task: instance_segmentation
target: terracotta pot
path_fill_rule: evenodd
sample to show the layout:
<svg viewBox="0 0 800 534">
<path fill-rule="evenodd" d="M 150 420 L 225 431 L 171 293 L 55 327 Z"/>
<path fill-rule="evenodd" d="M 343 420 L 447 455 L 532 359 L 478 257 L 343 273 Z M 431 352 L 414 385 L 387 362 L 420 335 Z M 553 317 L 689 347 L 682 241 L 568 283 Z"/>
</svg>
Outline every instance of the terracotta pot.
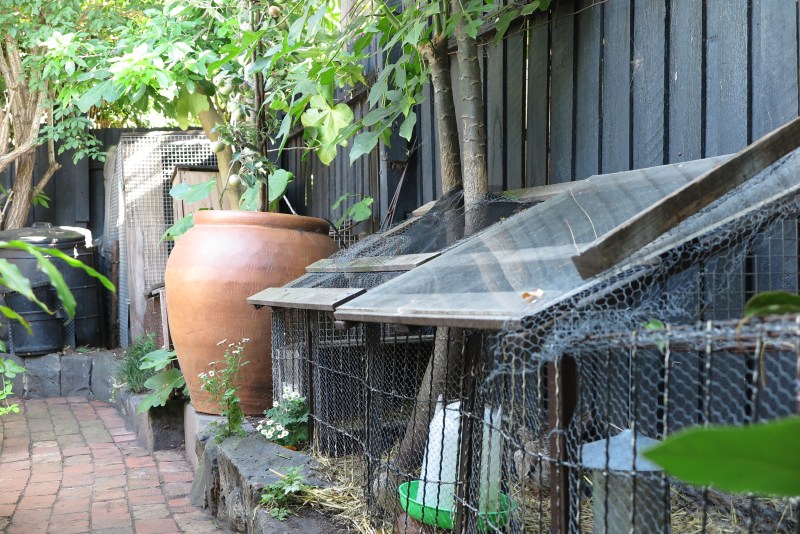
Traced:
<svg viewBox="0 0 800 534">
<path fill-rule="evenodd" d="M 247 337 L 251 340 L 245 344 L 245 360 L 249 361 L 240 376 L 239 395 L 244 413 L 257 416 L 272 406 L 271 321 L 269 308 L 256 310 L 246 302 L 246 298 L 268 287 L 279 287 L 303 274 L 306 266 L 333 253 L 337 246 L 328 236 L 328 223 L 320 219 L 281 214 L 235 211 L 200 211 L 195 214 L 193 228 L 178 239 L 166 265 L 165 282 L 169 324 L 179 363 L 187 382 L 192 402 L 196 410 L 206 413 L 219 413 L 220 409 L 200 388 L 199 373 L 208 371 L 210 362 L 223 359 L 227 344 Z"/>
</svg>

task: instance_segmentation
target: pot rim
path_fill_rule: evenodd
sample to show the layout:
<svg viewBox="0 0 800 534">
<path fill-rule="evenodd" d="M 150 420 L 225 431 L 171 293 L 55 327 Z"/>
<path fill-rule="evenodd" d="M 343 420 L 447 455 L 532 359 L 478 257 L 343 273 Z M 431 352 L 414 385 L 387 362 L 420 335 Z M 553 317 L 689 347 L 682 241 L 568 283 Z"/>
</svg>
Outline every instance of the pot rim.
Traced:
<svg viewBox="0 0 800 534">
<path fill-rule="evenodd" d="M 277 213 L 229 210 L 202 210 L 194 213 L 194 225 L 252 225 L 276 228 L 282 228 L 328 235 L 330 226 L 327 220 L 314 217 Z"/>
</svg>

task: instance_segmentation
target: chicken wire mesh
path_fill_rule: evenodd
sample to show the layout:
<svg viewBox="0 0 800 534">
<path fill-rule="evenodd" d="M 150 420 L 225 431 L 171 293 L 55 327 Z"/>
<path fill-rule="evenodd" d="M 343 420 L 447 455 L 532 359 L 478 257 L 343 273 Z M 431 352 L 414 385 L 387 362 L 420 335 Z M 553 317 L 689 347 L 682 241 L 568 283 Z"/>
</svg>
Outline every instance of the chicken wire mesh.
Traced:
<svg viewBox="0 0 800 534">
<path fill-rule="evenodd" d="M 144 313 L 146 302 L 145 293 L 163 284 L 166 263 L 172 242 L 161 240 L 162 235 L 174 223 L 173 204 L 169 192 L 175 167 L 179 165 L 216 166 L 216 157 L 211 151 L 207 138 L 200 132 L 151 132 L 140 134 L 122 134 L 117 150 L 117 162 L 114 181 L 119 180 L 120 190 L 115 187 L 112 194 L 112 211 L 119 214 L 121 224 L 116 226 L 120 243 L 119 309 L 120 345 L 124 347 L 130 343 L 128 329 L 131 307 Z M 135 278 L 136 294 L 131 294 L 129 284 L 131 277 Z M 120 203 L 115 209 L 114 202 Z"/>
<path fill-rule="evenodd" d="M 670 478 L 638 455 L 648 444 L 686 426 L 710 423 L 748 424 L 796 413 L 800 408 L 800 330 L 795 319 L 738 325 L 747 298 L 766 289 L 798 290 L 797 230 L 800 201 L 793 167 L 783 163 L 778 189 L 769 173 L 715 203 L 641 251 L 617 270 L 583 285 L 559 286 L 558 298 L 545 299 L 526 316 L 496 331 L 435 327 L 402 327 L 386 323 L 344 323 L 323 312 L 273 308 L 273 343 L 275 392 L 288 384 L 309 397 L 312 414 L 312 450 L 324 457 L 335 479 L 362 486 L 373 526 L 384 532 L 434 531 L 431 525 L 462 532 L 795 532 L 800 528 L 798 504 L 783 500 L 737 497 L 711 489 L 695 489 Z M 354 284 L 355 273 L 334 273 L 325 277 L 328 287 L 376 287 Z M 455 292 L 466 282 L 453 269 L 434 289 L 447 285 Z M 418 291 L 394 291 L 394 297 L 423 308 Z M 377 302 L 384 287 L 401 285 L 394 274 L 372 294 Z M 667 328 L 650 331 L 642 326 L 657 318 Z M 294 283 L 307 287 L 320 279 L 308 274 Z M 548 274 L 543 262 L 530 272 Z M 524 241 L 509 240 L 505 245 L 525 246 Z M 552 232 L 541 238 L 553 247 Z M 574 238 L 578 228 L 573 220 L 569 230 Z M 448 358 L 435 358 L 436 351 L 446 351 Z M 472 250 L 466 244 L 451 251 Z M 435 271 L 434 259 L 424 270 Z"/>
</svg>

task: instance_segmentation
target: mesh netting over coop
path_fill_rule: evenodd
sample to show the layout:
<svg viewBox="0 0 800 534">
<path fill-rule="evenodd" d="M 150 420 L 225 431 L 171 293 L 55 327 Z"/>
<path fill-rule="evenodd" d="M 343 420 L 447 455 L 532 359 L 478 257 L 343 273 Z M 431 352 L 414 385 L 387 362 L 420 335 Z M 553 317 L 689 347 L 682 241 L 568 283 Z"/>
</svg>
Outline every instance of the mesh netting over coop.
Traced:
<svg viewBox="0 0 800 534">
<path fill-rule="evenodd" d="M 381 439 L 387 444 L 396 440 L 413 406 L 414 385 L 421 379 L 426 363 L 426 354 L 433 348 L 433 329 L 411 333 L 389 326 L 376 330 L 360 328 L 347 329 L 335 323 L 332 313 L 336 306 L 436 257 L 441 251 L 461 239 L 469 227 L 479 229 L 490 225 L 537 201 L 536 197 L 523 199 L 491 198 L 464 214 L 461 192 L 455 192 L 437 203 L 423 214 L 401 224 L 387 232 L 364 239 L 333 257 L 307 267 L 307 274 L 283 288 L 268 289 L 249 299 L 252 304 L 272 306 L 273 312 L 273 369 L 275 400 L 280 402 L 280 392 L 288 390 L 299 392 L 310 400 L 313 417 L 313 444 L 321 454 L 337 458 L 363 453 L 367 432 L 364 411 L 367 400 L 363 386 L 366 376 L 364 355 L 366 346 L 379 348 L 383 358 L 399 362 L 397 366 L 387 367 L 381 381 L 397 386 L 389 412 L 397 413 L 396 421 L 386 420 L 381 423 L 385 434 Z"/>
<path fill-rule="evenodd" d="M 315 413 L 313 428 L 340 437 L 341 448 L 314 445 L 338 478 L 364 486 L 367 510 L 374 524 L 399 532 L 417 532 L 421 522 L 461 532 L 662 532 L 763 530 L 792 532 L 798 525 L 798 510 L 782 500 L 740 500 L 715 491 L 695 491 L 677 483 L 638 456 L 642 449 L 679 428 L 700 423 L 748 423 L 797 412 L 797 330 L 787 322 L 778 335 L 753 324 L 739 333 L 725 320 L 740 318 L 749 295 L 769 289 L 798 290 L 797 226 L 800 203 L 797 175 L 800 154 L 792 154 L 666 233 L 610 271 L 584 281 L 572 260 L 581 247 L 619 226 L 721 162 L 721 158 L 592 177 L 447 249 L 439 256 L 361 294 L 317 298 L 335 317 L 318 323 L 276 298 L 274 316 L 284 336 L 274 338 L 273 354 L 276 371 L 289 358 L 294 379 L 283 379 L 309 397 Z M 327 335 L 342 348 L 320 359 Z M 316 378 L 327 375 L 333 380 L 348 380 L 340 390 Z M 669 330 L 641 332 L 644 325 L 672 325 Z"/>
</svg>

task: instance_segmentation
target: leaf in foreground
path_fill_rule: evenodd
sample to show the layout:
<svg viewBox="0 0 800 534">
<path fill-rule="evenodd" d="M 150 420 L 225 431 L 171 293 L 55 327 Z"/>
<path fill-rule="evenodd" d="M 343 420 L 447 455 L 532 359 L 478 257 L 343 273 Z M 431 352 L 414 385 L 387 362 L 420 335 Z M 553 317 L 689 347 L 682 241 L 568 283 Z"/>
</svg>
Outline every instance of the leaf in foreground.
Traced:
<svg viewBox="0 0 800 534">
<path fill-rule="evenodd" d="M 669 473 L 686 482 L 697 485 L 710 485 L 722 490 L 739 493 L 752 493 L 785 497 L 800 496 L 800 417 L 793 417 L 750 426 L 723 426 L 707 428 L 693 428 L 675 434 L 659 445 L 645 452 L 644 456 L 663 467 Z"/>
</svg>

